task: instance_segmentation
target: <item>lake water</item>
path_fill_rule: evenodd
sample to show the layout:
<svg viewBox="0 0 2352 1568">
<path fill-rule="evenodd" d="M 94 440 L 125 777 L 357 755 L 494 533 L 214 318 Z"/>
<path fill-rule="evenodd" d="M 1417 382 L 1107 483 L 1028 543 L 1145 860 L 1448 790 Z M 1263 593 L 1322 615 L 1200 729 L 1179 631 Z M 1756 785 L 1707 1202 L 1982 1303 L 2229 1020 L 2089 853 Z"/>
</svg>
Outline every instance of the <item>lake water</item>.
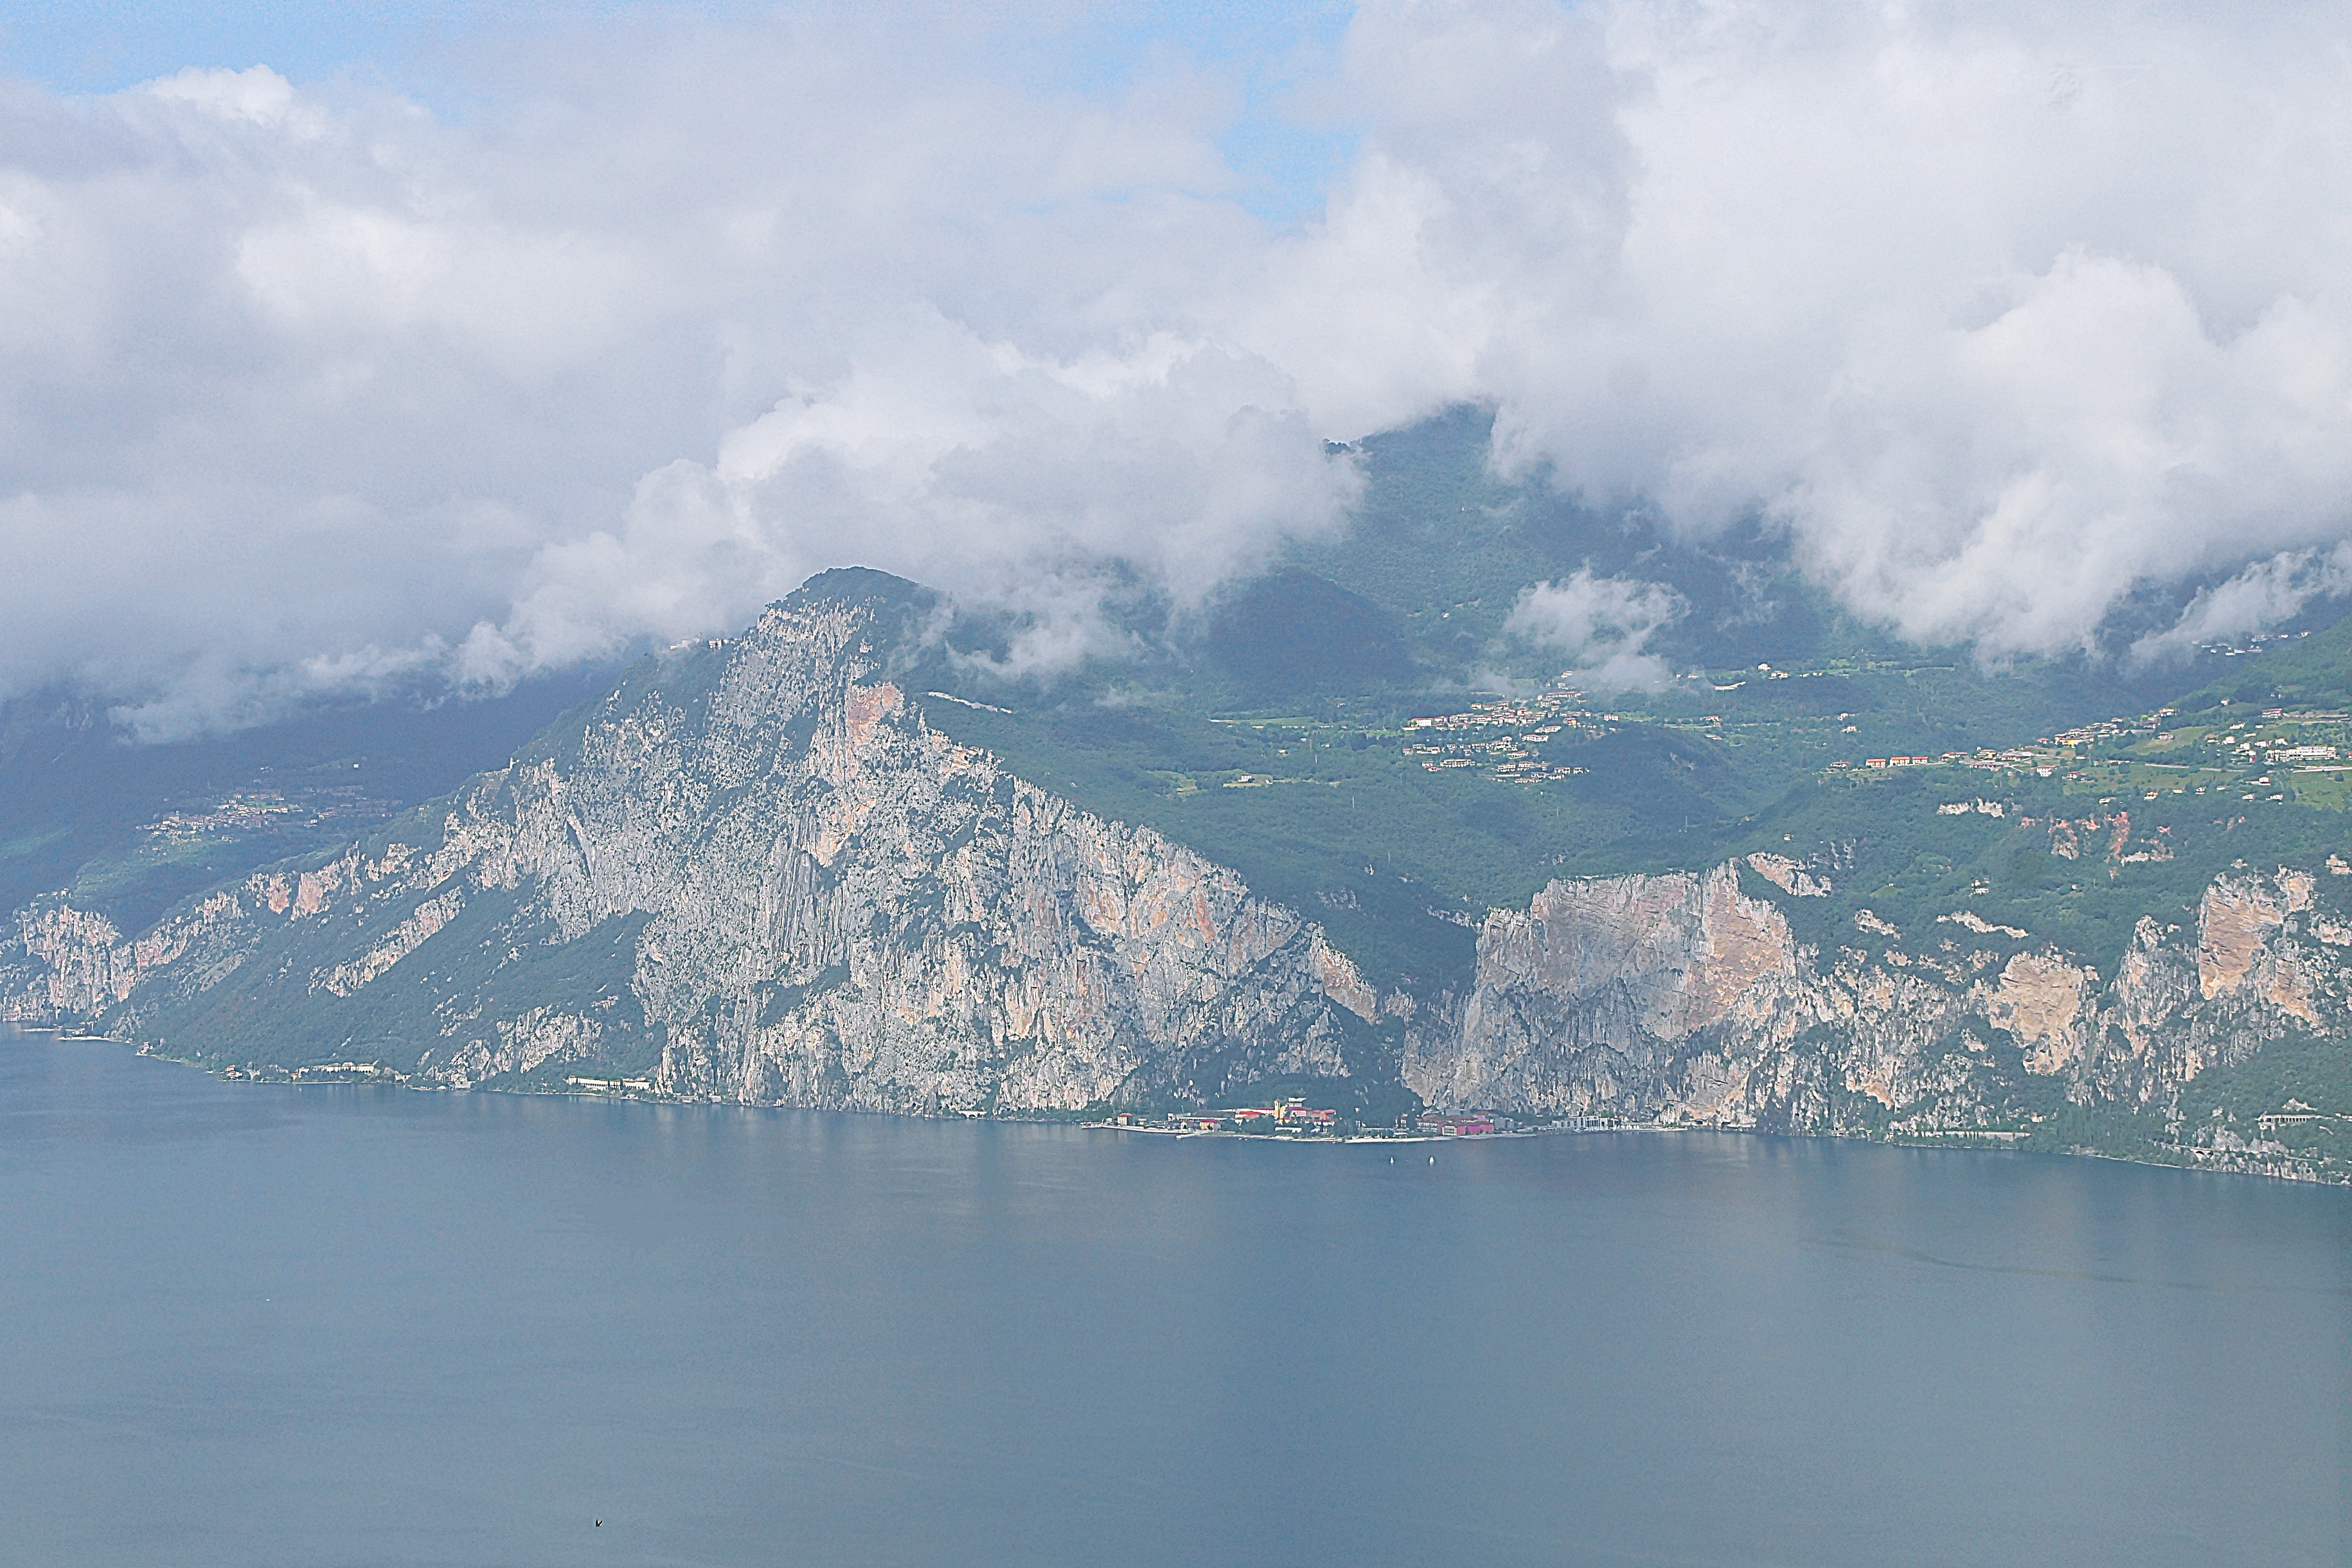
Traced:
<svg viewBox="0 0 2352 1568">
<path fill-rule="evenodd" d="M 1129 1137 L 1061 1128 L 352 1089 L 233 1086 L 108 1045 L 0 1037 L 0 1562 L 50 1564 L 2341 1564 L 2352 1550 L 2352 1194 L 2110 1163 L 1724 1135 L 1617 1134 L 1391 1148 Z"/>
</svg>

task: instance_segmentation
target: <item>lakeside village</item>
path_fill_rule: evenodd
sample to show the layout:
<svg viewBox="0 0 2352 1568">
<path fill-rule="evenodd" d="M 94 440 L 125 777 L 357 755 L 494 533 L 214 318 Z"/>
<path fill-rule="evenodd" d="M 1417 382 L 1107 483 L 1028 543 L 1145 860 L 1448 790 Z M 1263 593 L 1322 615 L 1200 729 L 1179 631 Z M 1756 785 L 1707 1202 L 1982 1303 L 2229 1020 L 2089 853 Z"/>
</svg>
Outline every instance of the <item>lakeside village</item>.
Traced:
<svg viewBox="0 0 2352 1568">
<path fill-rule="evenodd" d="M 1525 1135 L 1542 1130 L 1492 1112 L 1445 1113 L 1425 1112 L 1391 1127 L 1356 1128 L 1341 1121 L 1337 1110 L 1312 1107 L 1298 1099 L 1276 1099 L 1267 1105 L 1154 1114 L 1137 1111 L 1122 1112 L 1080 1125 L 1089 1129 L 1186 1136 L 1219 1136 L 1361 1142 L 1418 1142 L 1452 1138 Z M 1573 1130 L 1586 1130 L 1580 1120 Z"/>
<path fill-rule="evenodd" d="M 1423 1112 L 1388 1127 L 1358 1127 L 1332 1109 L 1313 1107 L 1301 1098 L 1276 1099 L 1266 1105 L 1176 1111 L 1161 1114 L 1126 1110 L 1078 1124 L 1085 1129 L 1185 1136 L 1214 1136 L 1351 1142 L 1440 1141 L 1444 1139 L 1530 1136 L 1538 1133 L 1622 1130 L 1644 1124 L 1614 1119 L 1565 1116 L 1538 1123 L 1492 1111 Z M 251 1068 L 233 1063 L 216 1070 L 226 1079 L 306 1086 L 402 1086 L 424 1089 L 444 1087 L 421 1084 L 377 1061 L 347 1060 L 291 1068 Z M 565 1078 L 563 1092 L 581 1097 L 661 1100 L 648 1077 L 612 1078 L 573 1075 Z M 985 1113 L 967 1109 L 956 1114 L 977 1119 Z M 154 1055 L 152 1046 L 141 1046 L 139 1055 Z M 68 1036 L 71 1038 L 104 1038 L 98 1036 Z"/>
</svg>

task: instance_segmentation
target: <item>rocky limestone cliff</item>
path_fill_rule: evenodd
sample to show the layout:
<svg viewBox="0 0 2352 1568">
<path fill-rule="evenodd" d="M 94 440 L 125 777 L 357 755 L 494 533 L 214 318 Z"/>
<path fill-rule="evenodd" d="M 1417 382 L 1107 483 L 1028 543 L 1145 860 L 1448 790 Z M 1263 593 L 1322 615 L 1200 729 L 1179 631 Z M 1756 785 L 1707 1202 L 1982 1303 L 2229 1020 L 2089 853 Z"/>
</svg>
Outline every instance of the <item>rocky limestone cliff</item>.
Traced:
<svg viewBox="0 0 2352 1568">
<path fill-rule="evenodd" d="M 1436 1107 L 1657 1124 L 2108 1148 L 2092 1112 L 2139 1118 L 2129 1136 L 2239 1168 L 2347 1180 L 2352 1162 L 2320 1149 L 2352 1126 L 2352 1087 L 2323 1084 L 2337 1105 L 2264 1104 L 2252 1127 L 2184 1121 L 2183 1093 L 2264 1053 L 2352 1037 L 2352 914 L 2319 876 L 2235 867 L 2173 924 L 2143 917 L 2119 953 L 2084 953 L 1960 907 L 1900 929 L 1864 908 L 1825 928 L 1845 863 L 1759 853 L 1705 870 L 1554 881 L 1522 909 L 1487 914 L 1467 989 L 1381 996 L 1316 925 L 1156 831 L 1092 816 L 930 727 L 896 661 L 921 642 L 921 593 L 875 574 L 836 574 L 770 610 L 745 636 L 675 647 L 452 799 L 330 858 L 261 872 L 187 900 L 136 937 L 54 897 L 19 912 L 0 951 L 0 1017 L 92 1024 L 155 1050 L 241 1073 L 373 1077 L 437 1087 L 590 1088 L 686 1099 L 921 1112 L 1018 1113 L 1226 1097 L 1276 1074 L 1405 1086 Z M 2045 829 L 2123 863 L 2129 820 L 2119 812 Z M 2256 1135 L 2300 1118 L 2324 1126 L 2300 1152 Z M 1937 809 L 2002 816 L 2001 804 L 1975 800 Z"/>
<path fill-rule="evenodd" d="M 505 770 L 478 777 L 445 808 L 311 867 L 258 874 L 185 904 L 136 940 L 52 900 L 24 911 L 0 977 L 10 1017 L 86 1020 L 175 1056 L 244 1070 L 361 1068 L 430 1086 L 639 1081 L 659 1095 L 914 1112 L 1070 1109 L 1159 1094 L 1205 1096 L 1276 1073 L 1344 1077 L 1377 1064 L 1373 992 L 1311 922 L 1251 895 L 1238 877 L 1150 831 L 1091 817 L 931 729 L 884 665 L 910 608 L 887 578 L 861 591 L 806 591 L 771 609 L 744 637 L 674 649 Z"/>
<path fill-rule="evenodd" d="M 2049 1097 L 2018 1090 L 2038 1079 L 2072 1106 L 2163 1107 L 2200 1073 L 2244 1061 L 2275 1040 L 2352 1034 L 2352 929 L 2319 911 L 2315 879 L 2294 868 L 2226 873 L 2205 891 L 2193 930 L 2143 918 L 2105 978 L 2089 961 L 1961 910 L 1940 917 L 1927 940 L 1822 952 L 1799 941 L 1773 895 L 1801 896 L 1786 861 L 1759 856 L 1706 871 L 1552 882 L 1522 911 L 1493 911 L 1481 932 L 1475 989 L 1441 1026 L 1412 1029 L 1402 1068 L 1408 1086 L 1433 1103 L 1656 1123 L 1896 1135 L 2016 1134 Z M 1902 936 L 1864 910 L 1856 917 L 1857 937 Z"/>
</svg>

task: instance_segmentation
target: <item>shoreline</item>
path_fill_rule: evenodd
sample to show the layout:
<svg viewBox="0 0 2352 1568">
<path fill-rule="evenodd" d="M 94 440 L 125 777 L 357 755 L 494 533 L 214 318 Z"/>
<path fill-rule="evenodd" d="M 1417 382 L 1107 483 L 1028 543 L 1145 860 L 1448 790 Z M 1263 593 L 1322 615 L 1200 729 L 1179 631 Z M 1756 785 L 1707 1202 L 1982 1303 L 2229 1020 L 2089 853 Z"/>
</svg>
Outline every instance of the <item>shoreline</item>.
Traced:
<svg viewBox="0 0 2352 1568">
<path fill-rule="evenodd" d="M 1226 1129 L 1188 1129 L 1145 1127 L 1097 1121 L 1076 1123 L 1080 1131 L 1138 1134 L 1181 1139 L 1222 1139 L 1322 1145 L 1477 1142 L 1498 1138 L 1521 1138 L 1541 1135 L 1538 1130 L 1465 1136 L 1427 1132 L 1387 1132 L 1369 1131 L 1348 1135 L 1331 1135 L 1248 1132 Z"/>
<path fill-rule="evenodd" d="M 925 1112 L 677 1099 L 655 1094 L 597 1089 L 417 1084 L 388 1068 L 378 1068 L 378 1076 L 303 1079 L 284 1068 L 279 1078 L 205 1065 L 105 1035 L 70 1032 L 68 1026 L 6 1021 L 1 1026 L 24 1036 L 47 1036 L 61 1043 L 96 1043 L 120 1047 L 145 1058 L 190 1068 L 225 1083 L 305 1089 L 391 1088 L 425 1093 L 486 1093 L 687 1108 L 699 1106 L 750 1110 L 805 1110 L 899 1117 L 920 1121 L 970 1120 L 1019 1125 L 1066 1126 L 1083 1131 L 1329 1146 L 1393 1143 L 1469 1143 L 1604 1133 L 1701 1133 L 1784 1138 L 1923 1151 L 2088 1158 L 2150 1169 L 2273 1181 L 2305 1186 L 2352 1188 L 2352 1174 L 2339 1180 L 2301 1170 L 2253 1169 L 2196 1157 L 2205 1152 L 2183 1148 L 2187 1160 L 2151 1159 L 2083 1146 L 2058 1149 L 2019 1147 L 2024 1133 L 2003 1130 L 1930 1131 L 1889 1138 L 1842 1132 L 1766 1131 L 1751 1127 L 1625 1121 L 1582 1127 L 1525 1128 L 1488 1134 L 1362 1133 L 1343 1137 L 1125 1126 L 1101 1121 L 1074 1121 L 1062 1117 L 1001 1115 L 965 1110 Z"/>
</svg>

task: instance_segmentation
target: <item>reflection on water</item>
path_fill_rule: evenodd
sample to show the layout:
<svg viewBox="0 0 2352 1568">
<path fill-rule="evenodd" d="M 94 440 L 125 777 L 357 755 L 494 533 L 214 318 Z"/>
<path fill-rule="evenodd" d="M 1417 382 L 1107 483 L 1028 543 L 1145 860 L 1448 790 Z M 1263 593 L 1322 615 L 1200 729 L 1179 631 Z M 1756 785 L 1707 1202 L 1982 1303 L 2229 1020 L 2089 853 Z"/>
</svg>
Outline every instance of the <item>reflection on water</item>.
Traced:
<svg viewBox="0 0 2352 1568">
<path fill-rule="evenodd" d="M 1391 1163 L 1392 1150 L 1142 1139 L 1040 1127 L 339 1088 L 233 1086 L 110 1046 L 16 1033 L 0 1046 L 0 1509 L 12 1561 L 91 1564 L 213 1563 L 2337 1563 L 2347 1557 L 2352 1194 L 2095 1163 L 1716 1135 L 1603 1135 L 1448 1147 Z"/>
</svg>

